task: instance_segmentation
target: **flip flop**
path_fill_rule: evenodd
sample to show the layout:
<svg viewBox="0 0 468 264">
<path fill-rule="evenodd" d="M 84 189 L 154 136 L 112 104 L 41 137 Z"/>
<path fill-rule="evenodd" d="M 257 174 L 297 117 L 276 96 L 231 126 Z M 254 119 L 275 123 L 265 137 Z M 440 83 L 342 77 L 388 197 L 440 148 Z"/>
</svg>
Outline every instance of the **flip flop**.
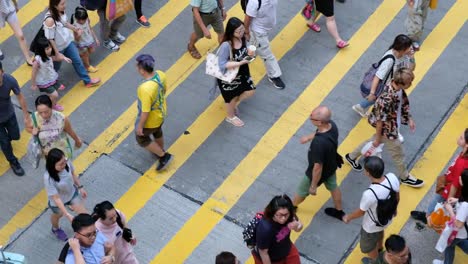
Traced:
<svg viewBox="0 0 468 264">
<path fill-rule="evenodd" d="M 320 27 L 317 23 L 312 23 L 314 24 L 307 24 L 308 27 L 312 30 L 318 33 L 319 32 L 321 32 L 321 28 Z"/>
<path fill-rule="evenodd" d="M 350 45 L 349 44 L 347 41 L 340 40 L 342 41 L 340 41 L 335 45 L 340 49 L 342 49 Z"/>
<path fill-rule="evenodd" d="M 233 118 L 226 117 L 226 122 L 230 123 L 235 126 L 237 127 L 241 127 L 244 126 L 244 122 L 241 120 L 236 116 L 232 117 Z"/>
<path fill-rule="evenodd" d="M 195 46 L 194 45 L 193 49 L 191 49 L 189 43 L 187 47 L 189 53 L 190 53 L 191 56 L 195 59 L 200 59 L 202 57 L 198 50 L 197 50 Z"/>
</svg>

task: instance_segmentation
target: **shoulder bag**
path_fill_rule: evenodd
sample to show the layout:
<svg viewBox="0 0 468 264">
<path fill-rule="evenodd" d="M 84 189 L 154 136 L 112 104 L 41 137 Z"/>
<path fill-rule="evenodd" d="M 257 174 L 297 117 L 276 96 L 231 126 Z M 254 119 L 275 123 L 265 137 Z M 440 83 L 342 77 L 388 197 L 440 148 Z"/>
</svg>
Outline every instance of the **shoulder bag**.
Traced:
<svg viewBox="0 0 468 264">
<path fill-rule="evenodd" d="M 234 68 L 230 69 L 226 69 L 225 73 L 222 72 L 219 66 L 219 59 L 218 54 L 220 49 L 218 47 L 218 52 L 217 50 L 216 54 L 212 53 L 211 52 L 207 54 L 206 67 L 206 74 L 214 77 L 223 81 L 230 83 L 235 79 L 238 73 L 239 69 L 239 67 Z M 230 54 L 230 60 L 232 61 L 233 59 L 232 48 L 230 44 L 228 43 L 229 44 Z"/>
<path fill-rule="evenodd" d="M 42 153 L 42 149 L 40 141 L 38 135 L 33 135 L 29 141 L 28 143 L 27 154 L 27 159 L 31 164 L 34 169 L 38 169 L 39 162 L 43 154 Z M 35 128 L 38 128 L 35 114 L 34 111 L 31 115 L 33 122 Z"/>
</svg>

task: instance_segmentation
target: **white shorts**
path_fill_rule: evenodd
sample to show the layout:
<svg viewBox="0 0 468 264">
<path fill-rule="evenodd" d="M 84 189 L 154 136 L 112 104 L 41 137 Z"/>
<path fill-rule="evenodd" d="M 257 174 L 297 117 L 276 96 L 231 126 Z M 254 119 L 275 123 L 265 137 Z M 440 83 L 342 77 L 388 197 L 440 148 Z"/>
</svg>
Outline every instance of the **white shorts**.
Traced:
<svg viewBox="0 0 468 264">
<path fill-rule="evenodd" d="M 0 12 L 0 28 L 3 28 L 5 26 L 5 22 L 11 24 L 18 21 L 17 15 L 15 10 L 11 12 L 6 14 L 2 12 Z"/>
</svg>

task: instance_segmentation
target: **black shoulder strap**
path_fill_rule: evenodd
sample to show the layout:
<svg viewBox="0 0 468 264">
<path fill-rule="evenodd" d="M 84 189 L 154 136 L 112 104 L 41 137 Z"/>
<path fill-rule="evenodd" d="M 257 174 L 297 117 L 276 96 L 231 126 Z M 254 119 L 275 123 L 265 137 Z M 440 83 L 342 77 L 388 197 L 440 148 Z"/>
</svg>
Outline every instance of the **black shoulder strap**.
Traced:
<svg viewBox="0 0 468 264">
<path fill-rule="evenodd" d="M 65 263 L 66 257 L 68 253 L 70 246 L 68 242 L 66 242 L 60 253 L 58 260 L 60 262 Z"/>
<path fill-rule="evenodd" d="M 393 61 L 392 66 L 390 70 L 386 75 L 384 80 L 383 80 L 386 84 L 389 77 L 393 77 L 393 69 L 395 64 L 395 60 L 396 60 L 393 54 L 387 54 L 389 55 L 385 55 L 378 63 L 377 68 L 378 69 L 382 63 L 386 60 L 390 58 Z"/>
<path fill-rule="evenodd" d="M 392 185 L 390 181 L 387 177 L 386 174 L 384 177 L 386 178 L 390 186 L 391 187 L 388 187 L 380 183 L 371 183 L 374 184 L 379 185 L 391 191 L 393 191 L 393 189 Z"/>
</svg>

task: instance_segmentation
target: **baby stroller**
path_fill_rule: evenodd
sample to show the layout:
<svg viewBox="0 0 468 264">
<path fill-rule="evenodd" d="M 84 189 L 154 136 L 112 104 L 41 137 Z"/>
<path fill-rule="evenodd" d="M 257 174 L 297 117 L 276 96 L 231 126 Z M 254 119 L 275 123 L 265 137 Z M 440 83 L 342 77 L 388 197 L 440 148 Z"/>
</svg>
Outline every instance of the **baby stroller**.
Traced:
<svg viewBox="0 0 468 264">
<path fill-rule="evenodd" d="M 4 251 L 2 246 L 0 246 L 0 264 L 22 264 L 26 263 L 26 260 L 24 256 L 20 254 L 15 253 L 5 252 Z"/>
</svg>

